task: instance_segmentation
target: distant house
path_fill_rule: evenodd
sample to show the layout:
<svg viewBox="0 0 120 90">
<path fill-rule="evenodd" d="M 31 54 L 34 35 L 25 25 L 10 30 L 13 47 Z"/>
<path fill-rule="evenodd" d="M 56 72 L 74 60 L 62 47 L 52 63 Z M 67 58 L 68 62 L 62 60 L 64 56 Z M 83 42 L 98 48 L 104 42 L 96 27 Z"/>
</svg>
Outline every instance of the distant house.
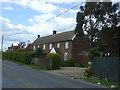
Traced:
<svg viewBox="0 0 120 90">
<path fill-rule="evenodd" d="M 16 50 L 20 48 L 18 44 L 17 46 L 14 46 L 8 47 L 8 50 L 11 51 Z"/>
<path fill-rule="evenodd" d="M 40 35 L 38 35 L 38 37 L 33 43 L 33 50 L 37 50 L 37 48 L 42 48 L 43 52 L 46 53 L 50 53 L 52 49 L 53 50 L 55 50 L 53 51 L 61 55 L 61 58 L 65 61 L 69 59 L 74 58 L 77 62 L 78 63 L 83 64 L 87 64 L 88 61 L 87 52 L 89 49 L 89 45 L 87 43 L 87 39 L 86 41 L 85 37 L 78 36 L 78 35 L 73 32 L 75 31 L 70 31 L 56 34 L 58 33 L 55 31 L 53 31 L 53 34 L 48 36 L 40 37 Z"/>
</svg>

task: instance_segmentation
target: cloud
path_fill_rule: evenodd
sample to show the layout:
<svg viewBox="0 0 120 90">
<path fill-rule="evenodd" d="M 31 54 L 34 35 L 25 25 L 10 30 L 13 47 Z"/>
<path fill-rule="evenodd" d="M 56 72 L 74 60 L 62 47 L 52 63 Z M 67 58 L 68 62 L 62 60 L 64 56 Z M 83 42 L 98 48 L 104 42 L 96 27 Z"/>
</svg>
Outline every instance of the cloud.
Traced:
<svg viewBox="0 0 120 90">
<path fill-rule="evenodd" d="M 13 8 L 11 7 L 4 7 L 4 10 L 13 10 Z"/>
<path fill-rule="evenodd" d="M 52 34 L 53 30 L 57 30 L 58 32 L 62 32 L 72 30 L 74 30 L 76 23 L 76 22 L 75 18 L 69 18 L 57 17 L 49 21 L 45 22 L 43 22 L 51 18 L 52 17 L 56 16 L 52 14 L 41 14 L 43 15 L 35 16 L 29 19 L 33 21 L 34 25 L 30 27 L 28 27 L 28 31 L 34 33 L 34 34 L 38 34 L 38 33 L 42 35 L 40 36 L 44 36 Z"/>
<path fill-rule="evenodd" d="M 11 24 L 10 20 L 5 18 L 0 17 L 0 25 L 2 25 L 2 28 L 0 28 L 0 31 L 2 31 L 2 35 L 4 36 L 4 49 L 10 46 L 11 46 L 12 42 L 14 45 L 17 44 L 22 41 L 27 41 L 28 40 L 33 41 L 36 37 L 37 36 L 27 30 L 27 26 L 21 25 L 22 24 L 15 25 Z"/>
<path fill-rule="evenodd" d="M 58 8 L 56 6 L 51 3 L 46 2 L 42 0 L 14 0 L 11 2 L 9 1 L 11 0 L 1 0 L 0 2 L 5 2 L 12 3 L 17 4 L 21 6 L 30 8 L 39 12 L 44 13 L 49 13 L 54 11 Z M 9 8 L 9 10 L 13 8 L 9 7 L 7 9 L 7 7 L 4 9 L 8 10 Z"/>
<path fill-rule="evenodd" d="M 43 13 L 49 13 L 54 11 L 58 8 L 56 6 L 50 3 L 46 3 L 41 1 L 41 2 L 37 0 L 33 0 L 32 2 L 31 0 L 27 6 L 32 9 L 38 11 L 42 12 Z"/>
</svg>

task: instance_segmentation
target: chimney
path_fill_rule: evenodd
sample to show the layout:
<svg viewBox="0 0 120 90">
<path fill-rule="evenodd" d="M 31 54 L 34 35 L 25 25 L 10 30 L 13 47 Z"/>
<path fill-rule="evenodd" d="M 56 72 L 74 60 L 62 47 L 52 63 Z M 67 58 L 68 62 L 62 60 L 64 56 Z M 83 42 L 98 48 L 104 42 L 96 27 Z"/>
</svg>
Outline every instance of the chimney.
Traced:
<svg viewBox="0 0 120 90">
<path fill-rule="evenodd" d="M 56 30 L 53 30 L 53 35 L 54 35 L 58 32 Z"/>
<path fill-rule="evenodd" d="M 38 39 L 40 36 L 41 35 L 38 35 Z"/>
</svg>

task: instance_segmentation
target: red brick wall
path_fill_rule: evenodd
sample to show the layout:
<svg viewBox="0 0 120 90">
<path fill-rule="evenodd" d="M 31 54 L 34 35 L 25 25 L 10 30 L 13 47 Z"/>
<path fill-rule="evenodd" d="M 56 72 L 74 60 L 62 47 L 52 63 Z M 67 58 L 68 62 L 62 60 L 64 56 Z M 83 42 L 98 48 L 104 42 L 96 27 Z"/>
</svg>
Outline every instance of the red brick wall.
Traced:
<svg viewBox="0 0 120 90">
<path fill-rule="evenodd" d="M 87 64 L 88 62 L 88 56 L 82 56 L 78 54 L 82 51 L 88 51 L 89 49 L 89 45 L 88 45 L 86 40 L 85 39 L 85 38 L 77 36 L 74 40 L 73 42 L 72 53 L 72 58 L 75 58 L 77 62 L 77 63 L 82 64 Z"/>
<path fill-rule="evenodd" d="M 62 59 L 64 60 L 64 53 L 68 53 L 69 57 L 69 60 L 72 56 L 72 52 L 71 54 L 72 48 L 72 41 L 61 41 L 63 42 L 58 42 L 52 43 L 52 47 L 54 47 L 56 51 L 56 52 L 60 54 Z M 49 48 L 50 43 L 47 43 L 46 46 L 45 51 L 43 48 L 43 44 L 40 45 L 40 46 L 43 50 L 44 53 L 49 53 L 51 51 L 50 46 Z M 68 49 L 65 49 L 65 42 L 66 42 L 70 43 L 68 45 Z M 57 48 L 57 43 L 60 43 L 60 48 Z M 37 50 L 38 46 L 37 48 L 38 45 L 35 45 Z"/>
</svg>

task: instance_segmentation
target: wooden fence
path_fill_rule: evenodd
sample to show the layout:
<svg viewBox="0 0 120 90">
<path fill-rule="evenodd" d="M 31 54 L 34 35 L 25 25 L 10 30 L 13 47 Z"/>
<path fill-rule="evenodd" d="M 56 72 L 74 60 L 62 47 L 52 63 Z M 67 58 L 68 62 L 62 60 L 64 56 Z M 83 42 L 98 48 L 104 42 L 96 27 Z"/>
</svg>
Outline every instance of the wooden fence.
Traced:
<svg viewBox="0 0 120 90">
<path fill-rule="evenodd" d="M 95 76 L 104 77 L 105 79 L 105 77 L 114 82 L 116 82 L 120 83 L 120 57 L 98 57 L 94 58 L 94 59 L 92 63 L 93 63 L 93 76 Z"/>
<path fill-rule="evenodd" d="M 46 69 L 50 69 L 50 61 L 44 58 L 33 58 L 31 63 L 39 65 L 46 68 Z"/>
</svg>

